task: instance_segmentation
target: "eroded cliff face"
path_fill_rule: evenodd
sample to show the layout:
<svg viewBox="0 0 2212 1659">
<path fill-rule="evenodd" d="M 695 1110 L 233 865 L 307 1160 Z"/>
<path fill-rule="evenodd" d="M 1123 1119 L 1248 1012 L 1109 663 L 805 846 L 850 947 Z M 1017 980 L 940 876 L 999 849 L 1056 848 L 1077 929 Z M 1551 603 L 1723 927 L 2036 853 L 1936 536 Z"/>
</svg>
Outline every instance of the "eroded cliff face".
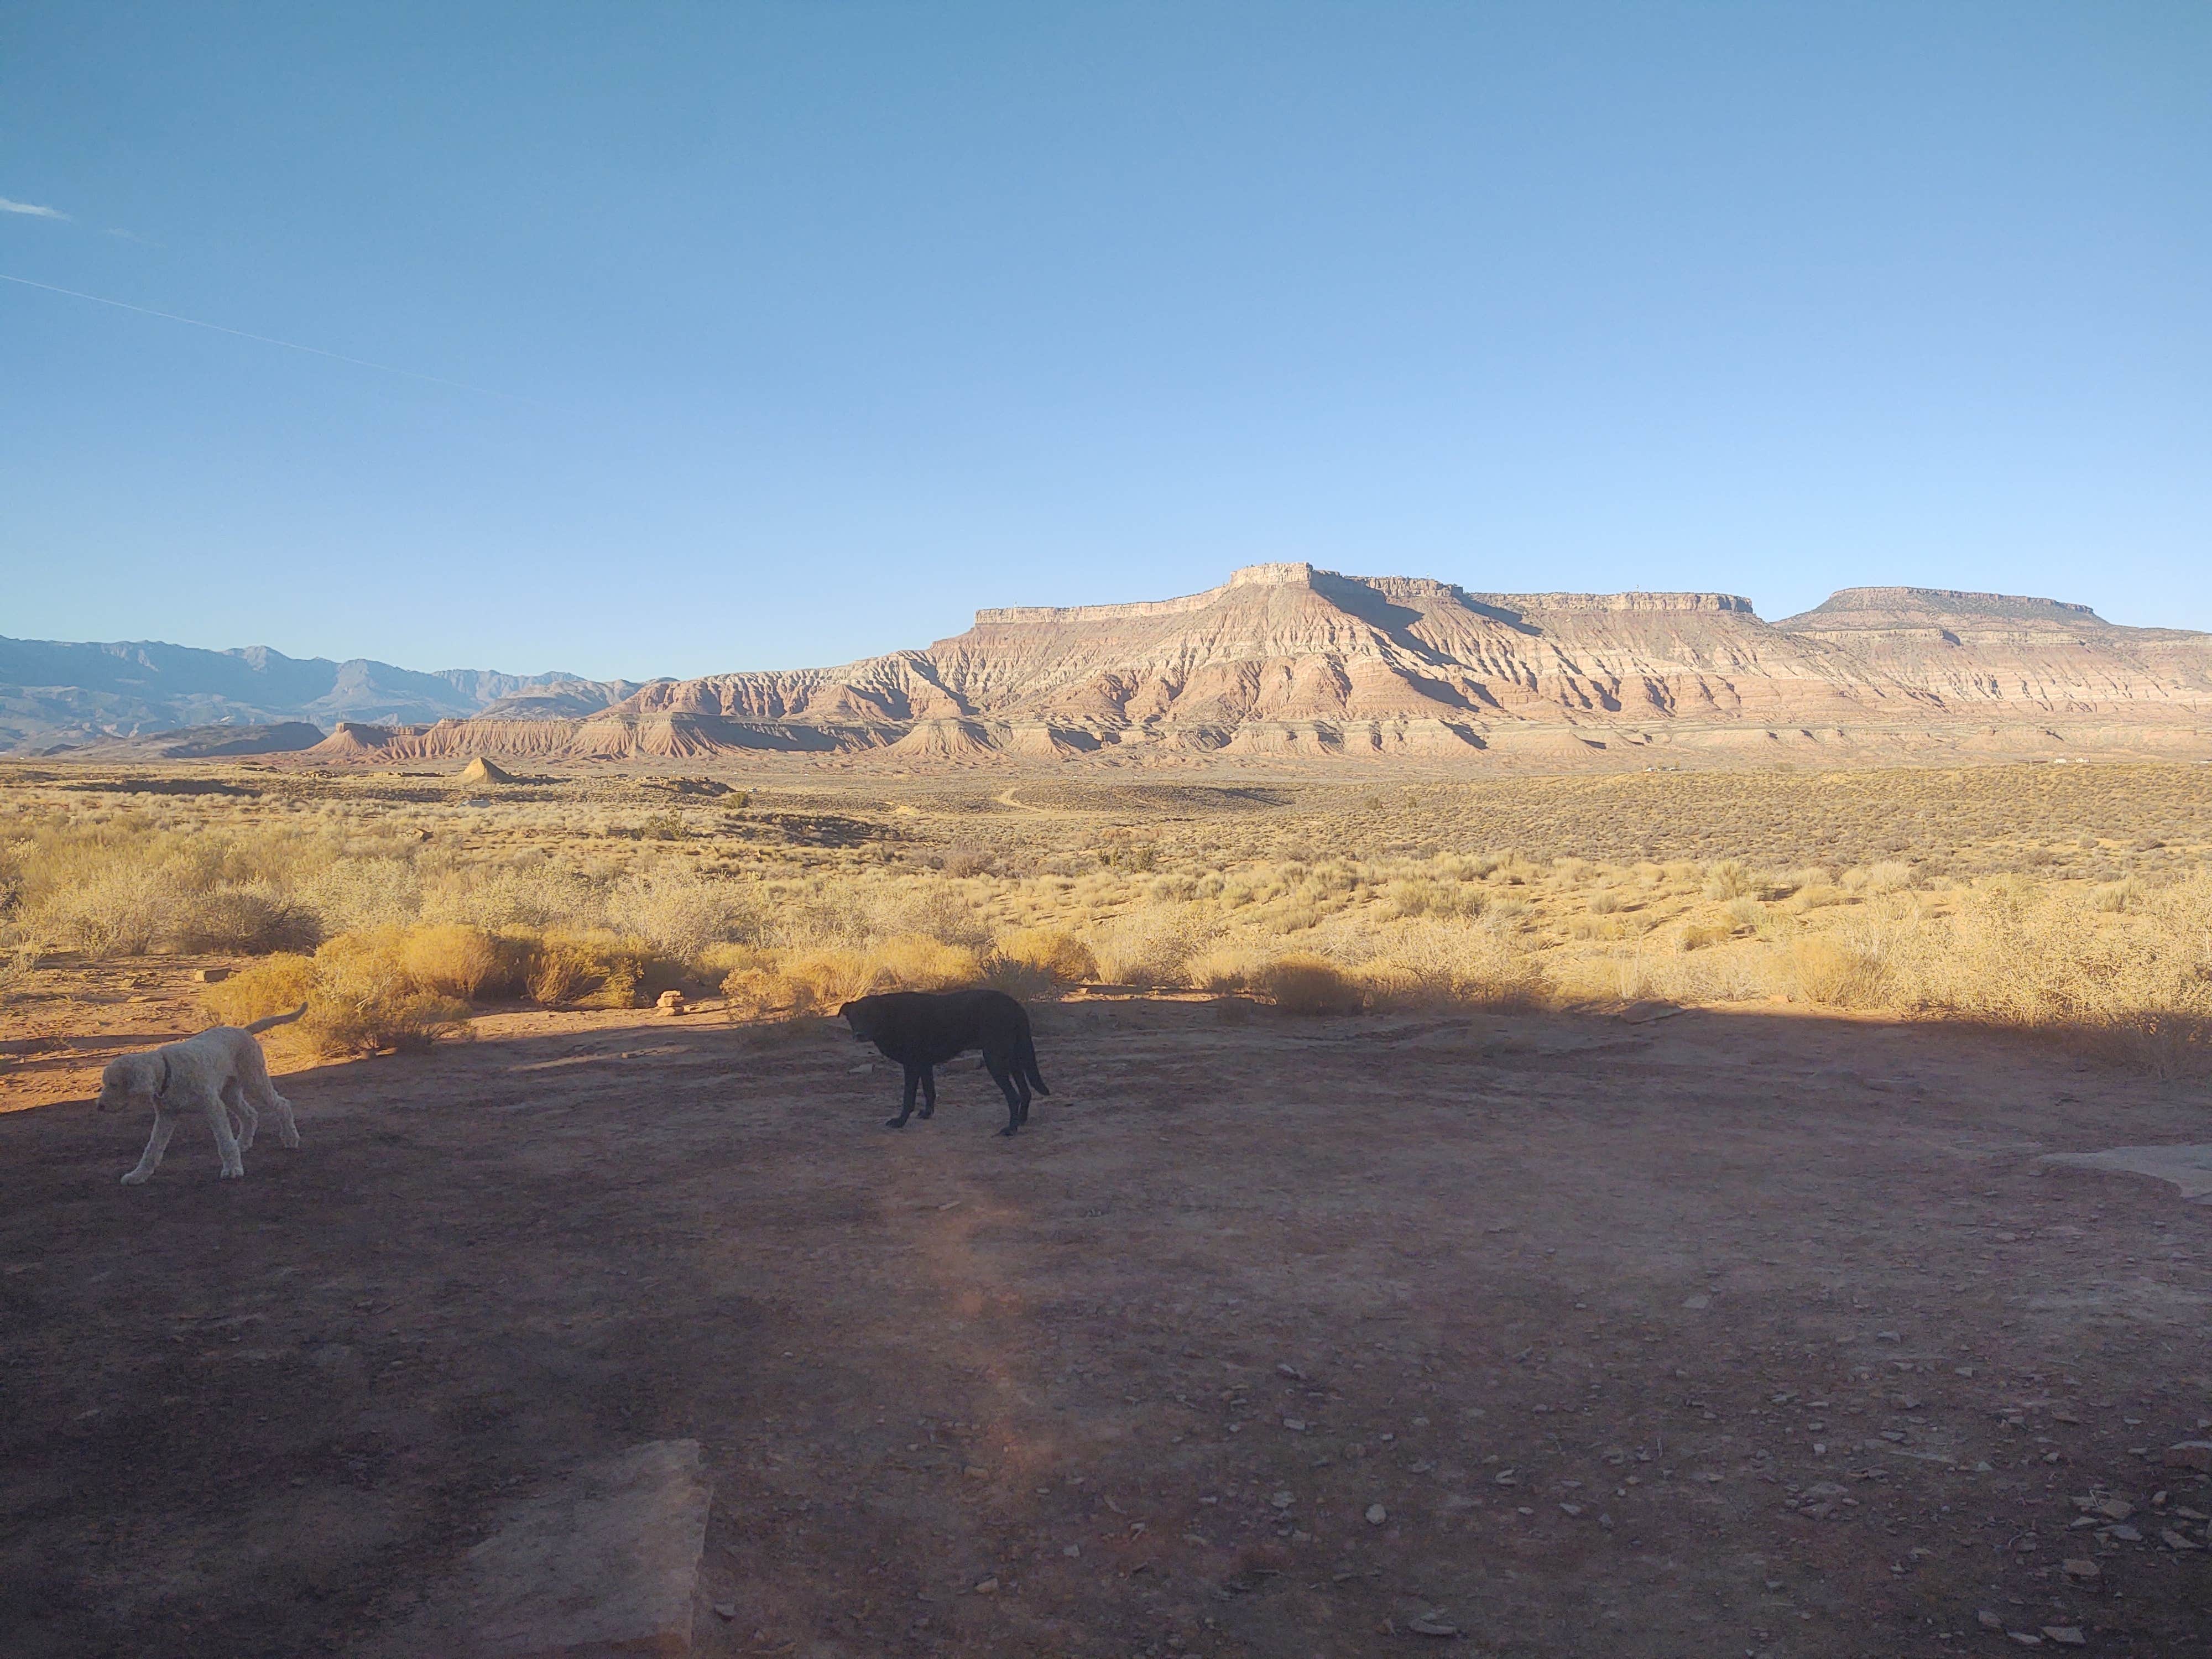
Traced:
<svg viewBox="0 0 2212 1659">
<path fill-rule="evenodd" d="M 1778 630 L 1832 645 L 1875 672 L 1962 710 L 2001 704 L 2050 713 L 2148 713 L 2163 708 L 2201 709 L 2212 702 L 2212 635 L 2181 630 L 2129 628 L 2105 622 L 2087 606 L 2045 599 L 1906 587 L 1843 589 L 1814 610 L 1777 623 Z"/>
<path fill-rule="evenodd" d="M 969 631 L 933 645 L 835 668 L 657 682 L 586 720 L 465 720 L 334 738 L 314 753 L 326 759 L 509 754 L 539 758 L 692 757 L 746 750 L 871 755 L 917 766 L 1031 759 L 1522 755 L 1552 758 L 1671 745 L 1713 750 L 1783 744 L 1895 749 L 1943 730 L 1970 746 L 2063 743 L 2051 718 L 2098 720 L 2082 732 L 2160 731 L 2154 742 L 2189 742 L 2212 722 L 2212 635 L 2121 628 L 2055 601 L 1898 589 L 1847 590 L 1806 615 L 1770 626 L 1741 598 L 1717 593 L 1484 594 L 1419 577 L 1356 578 L 1287 562 L 1240 569 L 1222 586 L 1177 599 L 1116 605 L 981 610 Z"/>
</svg>

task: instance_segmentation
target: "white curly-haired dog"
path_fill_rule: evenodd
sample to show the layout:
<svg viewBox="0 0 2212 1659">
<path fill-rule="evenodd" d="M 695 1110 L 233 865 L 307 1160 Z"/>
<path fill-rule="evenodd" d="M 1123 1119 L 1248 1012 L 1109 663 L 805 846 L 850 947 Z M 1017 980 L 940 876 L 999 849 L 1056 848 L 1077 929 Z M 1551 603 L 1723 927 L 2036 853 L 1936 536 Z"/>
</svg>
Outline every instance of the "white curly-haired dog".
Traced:
<svg viewBox="0 0 2212 1659">
<path fill-rule="evenodd" d="M 301 1018 L 307 1003 L 289 1013 L 270 1017 L 244 1027 L 217 1027 L 147 1053 L 119 1057 L 106 1066 L 96 1107 L 102 1111 L 115 1109 L 136 1099 L 149 1099 L 156 1115 L 152 1133 L 138 1164 L 120 1178 L 125 1184 L 143 1183 L 160 1164 L 180 1113 L 196 1108 L 205 1110 L 220 1153 L 222 1179 L 243 1178 L 242 1154 L 252 1143 L 261 1109 L 275 1112 L 283 1144 L 295 1149 L 301 1143 L 289 1103 L 275 1091 L 256 1034 Z M 241 1127 L 234 1133 L 228 1114 L 237 1112 Z"/>
</svg>

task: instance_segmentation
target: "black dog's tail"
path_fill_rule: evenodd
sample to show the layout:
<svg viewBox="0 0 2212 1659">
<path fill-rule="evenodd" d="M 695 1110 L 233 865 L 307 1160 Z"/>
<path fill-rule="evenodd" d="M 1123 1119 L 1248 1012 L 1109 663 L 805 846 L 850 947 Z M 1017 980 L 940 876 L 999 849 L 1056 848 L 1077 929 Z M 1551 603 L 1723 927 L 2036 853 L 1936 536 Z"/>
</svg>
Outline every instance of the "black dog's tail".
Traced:
<svg viewBox="0 0 2212 1659">
<path fill-rule="evenodd" d="M 1028 1081 L 1038 1094 L 1048 1095 L 1052 1092 L 1041 1076 L 1032 1035 L 1026 1028 L 1021 1033 L 1016 1058 Z"/>
<path fill-rule="evenodd" d="M 304 1002 L 297 1008 L 289 1013 L 270 1016 L 241 1028 L 249 1034 L 258 1034 L 278 1025 L 288 1024 L 300 1019 L 307 1011 L 307 1004 Z"/>
</svg>

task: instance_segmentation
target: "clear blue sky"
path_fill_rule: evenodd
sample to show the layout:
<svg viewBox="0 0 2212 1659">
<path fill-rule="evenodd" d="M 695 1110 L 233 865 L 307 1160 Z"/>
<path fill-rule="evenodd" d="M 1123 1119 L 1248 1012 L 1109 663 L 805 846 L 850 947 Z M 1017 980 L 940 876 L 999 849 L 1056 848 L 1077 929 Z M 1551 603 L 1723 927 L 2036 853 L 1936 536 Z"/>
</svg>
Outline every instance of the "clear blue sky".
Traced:
<svg viewBox="0 0 2212 1659">
<path fill-rule="evenodd" d="M 2212 6 L 2014 1 L 1934 4 L 1000 3 L 142 5 L 12 0 L 0 40 L 0 271 L 487 389 L 464 390 L 0 283 L 0 634 L 275 647 L 291 653 L 632 677 L 834 662 L 959 632 L 978 604 L 1103 602 L 1200 590 L 1238 564 L 1280 557 L 1504 589 L 1688 587 L 1741 591 L 1777 618 L 1844 586 L 1903 581 L 2087 600 L 2116 620 L 2212 628 Z"/>
</svg>

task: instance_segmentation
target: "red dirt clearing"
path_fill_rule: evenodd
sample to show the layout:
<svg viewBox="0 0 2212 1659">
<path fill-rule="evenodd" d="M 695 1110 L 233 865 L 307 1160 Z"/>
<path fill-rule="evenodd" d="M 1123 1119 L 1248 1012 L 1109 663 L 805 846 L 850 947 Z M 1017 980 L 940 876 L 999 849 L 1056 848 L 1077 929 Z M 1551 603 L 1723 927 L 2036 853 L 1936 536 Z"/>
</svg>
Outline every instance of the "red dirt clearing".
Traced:
<svg viewBox="0 0 2212 1659">
<path fill-rule="evenodd" d="M 1936 1028 L 1700 1012 L 1646 1026 L 1562 1018 L 1281 1020 L 1266 1012 L 1130 1001 L 1040 1007 L 1037 1041 L 1052 1095 L 1011 1142 L 988 1079 L 959 1065 L 936 1119 L 890 1133 L 897 1075 L 826 1023 L 772 1031 L 632 1016 L 508 1016 L 434 1054 L 290 1074 L 304 1148 L 256 1144 L 244 1182 L 218 1182 L 205 1129 L 185 1127 L 149 1186 L 122 1188 L 148 1124 L 60 1105 L 1 1116 L 0 1652 L 247 1656 L 341 1652 L 408 1613 L 501 1505 L 576 1462 L 660 1437 L 701 1440 L 715 1485 L 696 1642 L 702 1654 L 1342 1655 L 1431 1649 L 1525 1656 L 1933 1654 L 2011 1650 L 1977 1613 L 2026 1634 L 2079 1627 L 2088 1651 L 2150 1656 L 2208 1651 L 2207 1477 L 2159 1462 L 2212 1414 L 2212 1212 L 2147 1180 L 2043 1169 L 2038 1153 L 2212 1138 L 2203 1094 Z"/>
</svg>

